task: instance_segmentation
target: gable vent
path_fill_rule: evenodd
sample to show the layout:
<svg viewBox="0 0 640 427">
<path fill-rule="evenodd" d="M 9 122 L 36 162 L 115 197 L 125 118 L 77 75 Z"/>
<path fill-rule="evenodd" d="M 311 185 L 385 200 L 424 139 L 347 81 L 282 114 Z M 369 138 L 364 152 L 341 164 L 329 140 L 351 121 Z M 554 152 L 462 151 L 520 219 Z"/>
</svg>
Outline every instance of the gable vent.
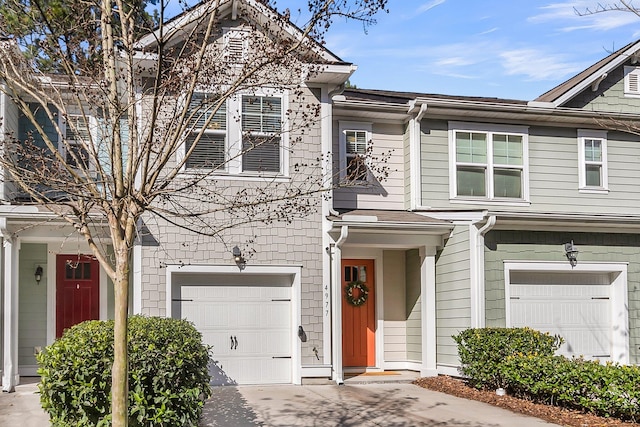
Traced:
<svg viewBox="0 0 640 427">
<path fill-rule="evenodd" d="M 624 82 L 625 94 L 630 95 L 640 95 L 640 67 L 625 67 L 625 75 Z"/>
<path fill-rule="evenodd" d="M 247 40 L 248 32 L 241 30 L 227 30 L 224 35 L 224 54 L 226 62 L 238 64 L 245 61 L 247 53 Z"/>
</svg>

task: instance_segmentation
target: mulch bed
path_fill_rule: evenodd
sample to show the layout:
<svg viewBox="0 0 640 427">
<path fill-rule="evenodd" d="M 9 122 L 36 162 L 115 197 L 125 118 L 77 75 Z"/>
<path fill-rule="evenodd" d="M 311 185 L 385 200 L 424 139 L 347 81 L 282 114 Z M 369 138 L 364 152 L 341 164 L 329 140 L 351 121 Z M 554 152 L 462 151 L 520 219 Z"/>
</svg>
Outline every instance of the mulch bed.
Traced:
<svg viewBox="0 0 640 427">
<path fill-rule="evenodd" d="M 567 409 L 537 403 L 509 396 L 498 396 L 492 391 L 481 391 L 469 386 L 463 380 L 447 376 L 439 376 L 435 377 L 421 378 L 415 381 L 415 384 L 428 389 L 464 398 L 483 402 L 515 412 L 539 418 L 549 422 L 568 427 L 610 427 L 614 426 L 627 427 L 640 425 L 639 423 L 624 422 L 617 419 L 606 418 Z"/>
</svg>

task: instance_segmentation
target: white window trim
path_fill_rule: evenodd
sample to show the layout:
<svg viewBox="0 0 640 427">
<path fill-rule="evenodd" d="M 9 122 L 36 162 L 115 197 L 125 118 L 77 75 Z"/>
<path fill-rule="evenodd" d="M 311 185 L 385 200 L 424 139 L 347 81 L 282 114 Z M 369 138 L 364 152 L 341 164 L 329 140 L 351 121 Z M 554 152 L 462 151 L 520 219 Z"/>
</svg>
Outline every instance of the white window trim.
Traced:
<svg viewBox="0 0 640 427">
<path fill-rule="evenodd" d="M 245 91 L 230 96 L 226 101 L 226 114 L 227 126 L 225 142 L 225 165 L 211 173 L 211 178 L 218 178 L 225 177 L 250 180 L 265 178 L 280 180 L 288 180 L 290 172 L 289 161 L 290 157 L 289 120 L 286 114 L 289 103 L 289 96 L 287 91 L 265 88 L 249 92 Z M 242 95 L 251 96 L 281 97 L 281 109 L 282 127 L 280 133 L 280 172 L 259 172 L 242 170 Z M 187 168 L 185 163 L 180 170 L 184 175 L 205 173 L 208 171 L 195 168 Z M 182 146 L 177 152 L 177 161 L 181 163 L 185 156 L 186 140 L 183 140 Z"/>
<path fill-rule="evenodd" d="M 491 202 L 491 204 L 520 205 L 529 203 L 530 196 L 529 189 L 529 177 L 528 126 L 520 126 L 474 123 L 450 121 L 448 125 L 449 153 L 449 170 L 450 174 L 449 178 L 450 200 L 453 202 L 471 202 L 478 203 Z M 487 172 L 486 183 L 487 197 L 457 196 L 457 166 L 455 132 L 483 132 L 488 134 L 487 143 Z M 494 197 L 493 179 L 494 168 L 493 159 L 493 139 L 491 135 L 495 133 L 506 134 L 510 134 L 522 136 L 523 163 L 521 168 L 522 172 L 522 198 L 518 199 L 512 198 L 498 198 Z"/>
<path fill-rule="evenodd" d="M 607 131 L 584 129 L 578 129 L 578 137 L 579 173 L 579 191 L 583 193 L 603 193 L 605 194 L 609 192 L 608 182 L 607 151 Z M 602 168 L 601 170 L 602 186 L 598 187 L 591 186 L 587 186 L 586 181 L 586 171 L 585 148 L 585 139 L 597 139 L 601 140 L 602 158 L 601 164 Z"/>
<path fill-rule="evenodd" d="M 548 261 L 516 261 L 504 260 L 505 324 L 507 328 L 511 327 L 511 308 L 510 275 L 511 271 L 557 272 L 565 273 L 578 272 L 609 273 L 612 281 L 610 294 L 612 335 L 611 352 L 611 360 L 621 364 L 629 364 L 629 331 L 628 308 L 628 290 L 627 277 L 628 263 L 594 262 L 579 262 L 575 267 L 571 267 L 567 261 L 558 262 Z"/>
<path fill-rule="evenodd" d="M 234 97 L 237 104 L 237 108 L 231 111 L 237 111 L 239 118 L 233 125 L 237 130 L 238 140 L 237 151 L 232 158 L 236 158 L 239 160 L 238 167 L 238 172 L 244 176 L 252 176 L 256 177 L 269 176 L 267 177 L 289 176 L 289 155 L 290 151 L 288 134 L 289 126 L 288 118 L 286 113 L 289 103 L 288 92 L 279 91 L 267 89 L 261 89 L 248 93 L 240 93 Z M 281 117 L 282 123 L 280 133 L 280 172 L 242 171 L 242 158 L 241 154 L 243 133 L 242 128 L 242 96 L 276 97 L 281 99 Z"/>
<path fill-rule="evenodd" d="M 229 162 L 229 139 L 230 131 L 229 127 L 230 123 L 229 116 L 229 102 L 227 99 L 226 104 L 227 113 L 226 114 L 226 125 L 224 145 L 224 149 L 225 157 L 223 165 L 215 170 L 215 174 L 225 174 L 228 172 Z M 194 127 L 193 129 L 186 132 L 183 139 L 180 147 L 177 151 L 177 155 L 176 157 L 177 163 L 181 163 L 184 159 L 186 154 L 186 140 L 189 133 L 198 133 L 200 128 Z M 185 174 L 197 174 L 210 173 L 211 169 L 197 168 L 188 168 L 186 162 L 181 167 L 181 172 Z M 208 133 L 217 134 L 222 134 L 222 131 L 208 130 L 204 129 L 204 134 Z M 193 94 L 205 94 L 210 92 L 203 90 L 194 90 Z M 186 96 L 182 96 L 179 102 L 183 105 L 186 101 Z"/>
<path fill-rule="evenodd" d="M 640 67 L 636 66 L 624 66 L 624 96 L 631 98 L 640 98 Z M 629 79 L 630 79 L 629 75 L 634 75 L 638 76 L 638 90 L 634 91 L 630 91 L 630 84 Z"/>
<path fill-rule="evenodd" d="M 367 147 L 372 142 L 372 123 L 368 122 L 343 121 L 339 121 L 339 163 L 340 179 L 343 180 L 347 178 L 347 164 L 346 141 L 346 131 L 365 131 L 366 135 Z M 365 182 L 364 180 L 355 182 Z"/>
<path fill-rule="evenodd" d="M 86 141 L 76 141 L 67 137 L 67 121 L 60 114 L 58 123 L 63 137 L 63 140 L 58 143 L 58 150 L 63 159 L 66 161 L 67 151 L 67 146 L 79 146 L 86 145 L 87 152 L 89 157 L 88 172 L 92 177 L 96 175 L 97 169 L 92 157 L 91 151 L 89 145 L 98 143 L 98 127 L 99 125 L 98 120 L 95 116 L 85 115 L 88 127 L 88 132 L 90 136 L 90 140 Z M 82 114 L 69 114 L 68 118 L 78 118 L 82 120 Z M 73 168 L 77 171 L 81 171 L 81 168 Z"/>
</svg>

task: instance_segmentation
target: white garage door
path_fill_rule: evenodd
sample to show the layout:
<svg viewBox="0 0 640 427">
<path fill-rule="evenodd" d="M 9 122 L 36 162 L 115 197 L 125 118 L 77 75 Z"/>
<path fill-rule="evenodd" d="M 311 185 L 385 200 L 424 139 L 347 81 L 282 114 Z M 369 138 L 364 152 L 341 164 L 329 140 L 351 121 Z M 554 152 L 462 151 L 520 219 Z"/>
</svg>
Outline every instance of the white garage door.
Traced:
<svg viewBox="0 0 640 427">
<path fill-rule="evenodd" d="M 602 283 L 608 281 L 607 275 L 586 275 L 546 274 L 536 273 L 530 274 L 516 273 L 523 276 L 520 280 L 512 275 L 511 294 L 511 326 L 518 327 L 526 326 L 542 331 L 560 335 L 565 339 L 565 343 L 560 349 L 559 353 L 569 357 L 581 355 L 589 359 L 609 360 L 611 356 L 611 320 L 610 285 Z M 513 281 L 520 282 L 513 285 Z"/>
<path fill-rule="evenodd" d="M 192 321 L 203 336 L 204 342 L 213 346 L 213 363 L 211 369 L 212 385 L 292 383 L 291 342 L 292 338 L 291 317 L 291 287 L 273 286 L 182 286 L 181 288 L 181 317 Z"/>
</svg>

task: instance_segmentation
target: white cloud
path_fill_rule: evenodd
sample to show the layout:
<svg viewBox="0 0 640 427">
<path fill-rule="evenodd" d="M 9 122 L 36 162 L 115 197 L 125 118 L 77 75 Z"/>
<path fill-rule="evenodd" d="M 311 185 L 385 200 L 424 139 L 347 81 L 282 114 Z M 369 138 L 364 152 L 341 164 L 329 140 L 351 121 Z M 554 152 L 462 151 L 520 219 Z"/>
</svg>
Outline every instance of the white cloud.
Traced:
<svg viewBox="0 0 640 427">
<path fill-rule="evenodd" d="M 605 31 L 611 30 L 632 24 L 637 24 L 640 20 L 634 13 L 622 11 L 602 11 L 602 7 L 607 7 L 607 4 L 599 3 L 589 0 L 572 0 L 564 2 L 554 3 L 540 8 L 542 13 L 529 17 L 528 21 L 534 23 L 543 23 L 556 22 L 560 24 L 560 31 L 567 32 L 586 29 Z"/>
<path fill-rule="evenodd" d="M 498 30 L 499 28 L 497 27 L 495 27 L 490 29 L 479 33 L 478 35 L 484 35 L 492 33 Z"/>
<path fill-rule="evenodd" d="M 534 49 L 516 49 L 506 51 L 500 54 L 502 65 L 507 75 L 524 75 L 529 80 L 537 81 L 544 80 L 555 80 L 564 78 L 582 71 L 587 65 L 568 61 L 561 55 L 555 55 Z"/>
<path fill-rule="evenodd" d="M 432 1 L 425 3 L 418 8 L 415 13 L 417 15 L 424 13 L 437 6 L 443 4 L 447 0 L 432 0 Z"/>
</svg>

